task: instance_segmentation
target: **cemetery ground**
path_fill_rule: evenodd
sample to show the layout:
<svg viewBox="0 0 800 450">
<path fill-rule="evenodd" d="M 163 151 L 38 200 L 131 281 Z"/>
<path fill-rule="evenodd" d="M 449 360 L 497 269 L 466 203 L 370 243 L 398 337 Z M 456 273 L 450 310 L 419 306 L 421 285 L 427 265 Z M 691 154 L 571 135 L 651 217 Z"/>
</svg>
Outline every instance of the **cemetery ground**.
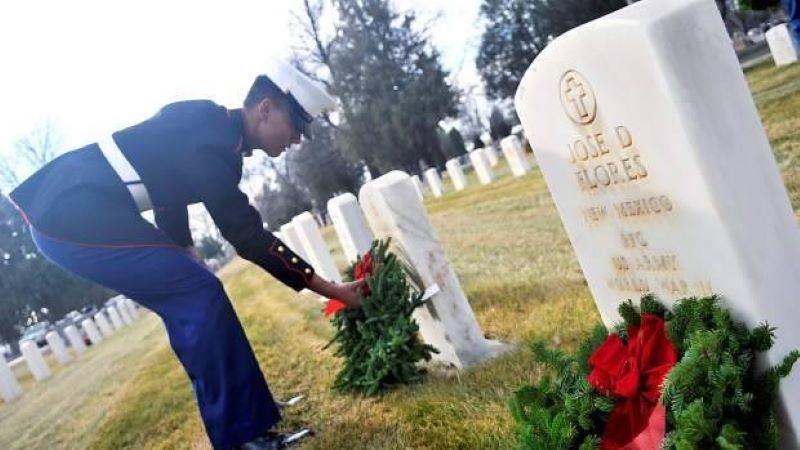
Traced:
<svg viewBox="0 0 800 450">
<path fill-rule="evenodd" d="M 323 449 L 385 448 L 513 448 L 515 437 L 507 403 L 512 391 L 539 378 L 541 370 L 527 350 L 527 343 L 540 338 L 570 350 L 600 319 L 540 172 L 536 170 L 521 178 L 513 178 L 504 164 L 495 169 L 498 180 L 480 187 L 474 173 L 468 172 L 469 188 L 456 194 L 447 179 L 445 197 L 425 201 L 430 217 L 457 272 L 483 331 L 491 338 L 516 344 L 515 351 L 459 374 L 431 373 L 423 384 L 399 388 L 377 398 L 366 399 L 329 390 L 340 364 L 330 350 L 321 350 L 333 333 L 316 295 L 298 295 L 267 276 L 257 267 L 237 258 L 220 273 L 273 392 L 279 399 L 302 393 L 307 400 L 286 412 L 281 427 L 291 429 L 310 424 L 318 433 L 304 448 Z M 0 404 L 0 448 L 99 448 L 208 448 L 188 381 L 172 353 L 157 317 L 150 314 L 64 368 L 56 369 L 52 378 L 42 383 L 21 379 L 25 394 L 12 404 Z M 769 63 L 746 72 L 796 213 L 800 218 L 800 63 L 777 70 Z M 323 231 L 341 269 L 345 261 L 332 227 Z"/>
</svg>

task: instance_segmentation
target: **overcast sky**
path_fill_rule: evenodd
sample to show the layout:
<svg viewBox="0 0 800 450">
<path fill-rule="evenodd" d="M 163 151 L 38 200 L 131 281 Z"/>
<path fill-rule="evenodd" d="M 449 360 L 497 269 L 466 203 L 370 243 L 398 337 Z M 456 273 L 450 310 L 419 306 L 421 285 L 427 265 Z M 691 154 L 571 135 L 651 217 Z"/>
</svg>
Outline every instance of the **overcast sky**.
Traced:
<svg viewBox="0 0 800 450">
<path fill-rule="evenodd" d="M 0 3 L 0 102 L 0 156 L 13 152 L 13 143 L 44 120 L 53 121 L 67 150 L 92 141 L 99 136 L 147 118 L 165 104 L 179 99 L 208 98 L 230 107 L 239 106 L 249 84 L 267 55 L 286 56 L 291 42 L 291 9 L 299 7 L 299 0 L 225 1 L 204 2 L 138 0 L 134 2 L 72 0 L 68 1 L 9 1 Z M 477 25 L 480 0 L 395 0 L 400 9 L 415 9 L 424 20 L 440 15 L 430 38 L 442 53 L 444 63 L 460 86 L 478 83 L 474 59 L 481 31 Z"/>
</svg>

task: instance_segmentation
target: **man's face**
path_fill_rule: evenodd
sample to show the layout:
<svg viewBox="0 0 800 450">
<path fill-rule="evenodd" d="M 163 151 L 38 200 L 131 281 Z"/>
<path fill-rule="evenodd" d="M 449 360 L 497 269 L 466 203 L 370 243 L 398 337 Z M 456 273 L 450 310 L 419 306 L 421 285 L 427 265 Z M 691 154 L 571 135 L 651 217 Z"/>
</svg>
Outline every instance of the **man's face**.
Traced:
<svg viewBox="0 0 800 450">
<path fill-rule="evenodd" d="M 276 157 L 283 153 L 289 146 L 300 143 L 301 135 L 295 128 L 287 112 L 277 103 L 270 99 L 265 99 L 257 106 L 257 121 L 255 129 L 256 140 L 255 147 L 264 150 L 270 157 Z"/>
</svg>

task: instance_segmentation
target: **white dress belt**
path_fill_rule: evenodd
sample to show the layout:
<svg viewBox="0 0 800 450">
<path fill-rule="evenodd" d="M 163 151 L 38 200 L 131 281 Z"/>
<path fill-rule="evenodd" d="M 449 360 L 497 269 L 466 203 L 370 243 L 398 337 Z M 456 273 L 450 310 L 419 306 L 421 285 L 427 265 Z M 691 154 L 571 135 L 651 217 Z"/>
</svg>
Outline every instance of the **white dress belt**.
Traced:
<svg viewBox="0 0 800 450">
<path fill-rule="evenodd" d="M 110 134 L 97 142 L 104 156 L 129 191 L 140 212 L 153 209 L 152 203 L 146 187 L 142 181 L 139 175 L 122 152 Z"/>
</svg>

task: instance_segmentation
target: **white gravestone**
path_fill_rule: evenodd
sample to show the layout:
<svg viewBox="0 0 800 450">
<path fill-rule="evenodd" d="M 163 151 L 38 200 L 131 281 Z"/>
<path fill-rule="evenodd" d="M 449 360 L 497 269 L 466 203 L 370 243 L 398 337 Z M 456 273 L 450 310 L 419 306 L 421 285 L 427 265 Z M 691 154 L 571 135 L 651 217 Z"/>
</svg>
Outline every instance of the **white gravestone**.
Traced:
<svg viewBox="0 0 800 450">
<path fill-rule="evenodd" d="M 485 156 L 491 167 L 497 166 L 499 162 L 499 158 L 496 151 L 491 135 L 487 132 L 488 133 L 484 133 L 479 137 L 484 144 Z"/>
<path fill-rule="evenodd" d="M 92 319 L 88 318 L 81 322 L 82 329 L 86 332 L 88 338 L 92 345 L 96 345 L 102 342 L 103 338 L 95 323 Z"/>
<path fill-rule="evenodd" d="M 107 306 L 106 310 L 113 326 L 117 330 L 121 330 L 125 326 L 117 309 L 115 306 Z"/>
<path fill-rule="evenodd" d="M 393 171 L 364 185 L 360 192 L 359 198 L 373 232 L 380 239 L 391 237 L 395 245 L 399 246 L 402 256 L 419 274 L 426 288 L 436 284 L 440 290 L 427 305 L 417 309 L 414 316 L 420 326 L 420 332 L 425 341 L 441 351 L 434 358 L 461 368 L 475 364 L 502 351 L 505 345 L 485 339 L 454 271 L 450 265 L 422 204 L 417 197 L 410 177 L 405 172 Z"/>
<path fill-rule="evenodd" d="M 22 390 L 4 356 L 0 354 L 0 396 L 2 396 L 5 402 L 10 402 L 22 395 Z"/>
<path fill-rule="evenodd" d="M 682 297 L 720 294 L 737 315 L 753 326 L 765 320 L 778 328 L 776 345 L 769 355 L 773 364 L 800 345 L 800 333 L 795 322 L 800 315 L 800 232 L 757 111 L 715 3 L 710 0 L 644 0 L 560 36 L 541 52 L 524 75 L 514 103 L 604 321 L 608 326 L 620 319 L 615 309 L 621 301 L 650 292 L 670 303 Z M 800 371 L 794 371 L 781 385 L 784 403 L 788 406 L 794 430 L 800 431 Z"/>
<path fill-rule="evenodd" d="M 86 345 L 81 336 L 80 333 L 76 327 L 72 325 L 65 327 L 64 332 L 71 347 L 76 354 L 76 355 L 80 355 L 86 351 Z"/>
<path fill-rule="evenodd" d="M 333 224 L 348 263 L 356 261 L 357 257 L 366 253 L 371 247 L 373 237 L 357 199 L 352 193 L 344 193 L 329 200 L 327 206 L 329 215 Z"/>
<path fill-rule="evenodd" d="M 45 337 L 49 347 L 55 358 L 60 364 L 65 365 L 67 364 L 72 360 L 62 338 L 57 331 L 52 331 L 47 333 Z"/>
<path fill-rule="evenodd" d="M 765 35 L 770 51 L 776 66 L 782 66 L 797 62 L 800 56 L 800 51 L 799 44 L 793 38 L 787 24 L 781 24 L 768 30 Z"/>
<path fill-rule="evenodd" d="M 467 187 L 467 181 L 460 163 L 459 158 L 454 158 L 446 162 L 446 168 L 452 182 L 456 191 L 461 191 Z"/>
<path fill-rule="evenodd" d="M 126 298 L 124 301 L 124 304 L 127 309 L 129 313 L 129 314 L 134 321 L 138 319 L 139 317 L 139 313 L 136 305 L 134 301 Z"/>
<path fill-rule="evenodd" d="M 308 262 L 318 274 L 327 280 L 339 284 L 342 280 L 328 247 L 323 238 L 316 221 L 310 212 L 305 212 L 293 218 L 293 223 L 297 232 L 300 242 L 309 258 Z"/>
<path fill-rule="evenodd" d="M 444 190 L 443 184 L 440 176 L 436 168 L 428 168 L 424 174 L 429 187 L 434 197 L 437 198 L 442 197 Z"/>
<path fill-rule="evenodd" d="M 118 299 L 116 303 L 116 308 L 119 314 L 122 321 L 126 326 L 132 324 L 133 320 L 126 305 L 125 304 L 124 299 Z"/>
<path fill-rule="evenodd" d="M 412 176 L 412 180 L 418 193 L 420 200 L 424 200 L 424 186 L 420 179 L 421 178 L 417 175 L 413 175 L 415 176 Z"/>
<path fill-rule="evenodd" d="M 280 231 L 283 237 L 282 241 L 296 254 L 305 260 L 309 260 L 306 254 L 293 221 L 281 226 Z"/>
<path fill-rule="evenodd" d="M 484 149 L 485 155 L 491 167 L 496 167 L 499 163 L 499 157 L 494 145 L 487 145 Z"/>
<path fill-rule="evenodd" d="M 104 338 L 108 338 L 114 334 L 114 331 L 104 313 L 101 311 L 96 313 L 94 317 L 95 322 L 99 328 Z"/>
<path fill-rule="evenodd" d="M 490 165 L 485 155 L 485 151 L 484 147 L 479 149 L 476 149 L 470 152 L 469 156 L 478 178 L 479 182 L 483 185 L 490 184 L 493 180 L 493 173 Z"/>
<path fill-rule="evenodd" d="M 20 344 L 20 350 L 25 361 L 30 371 L 36 380 L 39 381 L 45 380 L 51 376 L 51 372 L 47 364 L 42 355 L 41 351 L 35 342 L 27 341 Z"/>
<path fill-rule="evenodd" d="M 515 177 L 525 176 L 530 170 L 530 165 L 524 152 L 522 145 L 516 136 L 509 136 L 501 139 L 501 144 L 502 150 L 511 169 L 512 173 Z"/>
</svg>

